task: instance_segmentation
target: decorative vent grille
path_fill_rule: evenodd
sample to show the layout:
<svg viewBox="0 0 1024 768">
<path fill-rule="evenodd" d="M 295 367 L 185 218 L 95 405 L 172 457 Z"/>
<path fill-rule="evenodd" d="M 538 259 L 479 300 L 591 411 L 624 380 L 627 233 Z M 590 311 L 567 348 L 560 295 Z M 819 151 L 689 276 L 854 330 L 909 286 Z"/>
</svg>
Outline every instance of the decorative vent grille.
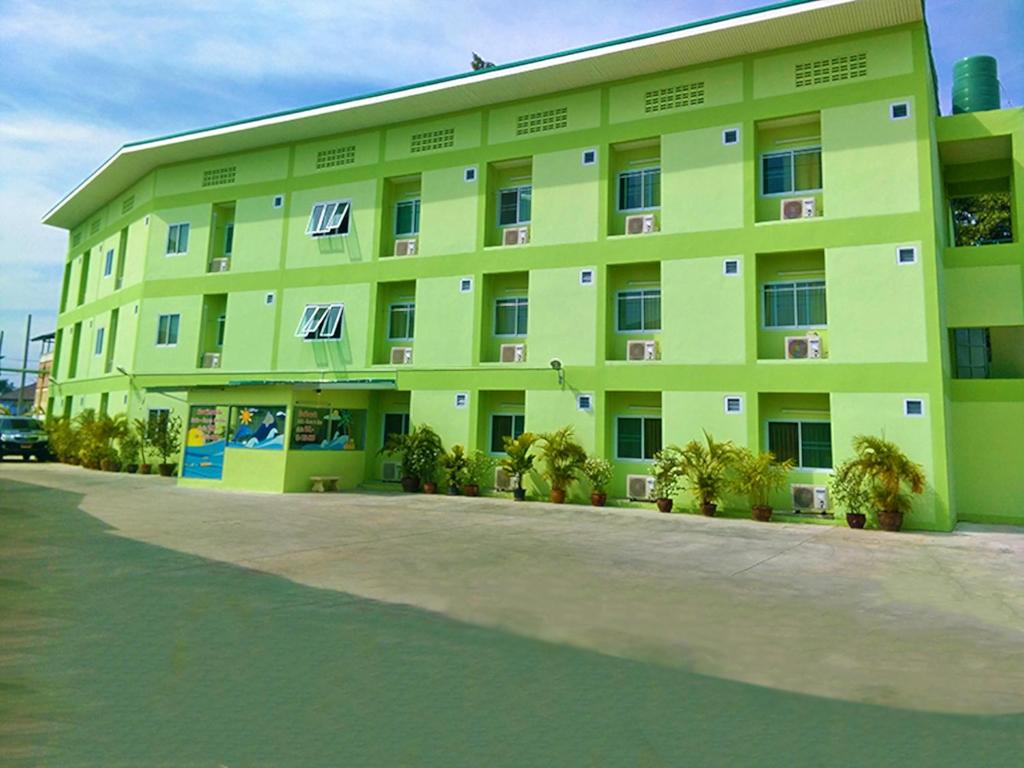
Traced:
<svg viewBox="0 0 1024 768">
<path fill-rule="evenodd" d="M 650 113 L 683 108 L 703 104 L 705 100 L 705 85 L 704 81 L 700 81 L 667 88 L 653 90 L 645 92 L 645 112 Z"/>
<path fill-rule="evenodd" d="M 124 199 L 122 206 L 122 215 L 129 213 L 133 209 L 135 202 L 135 196 L 131 195 Z"/>
<path fill-rule="evenodd" d="M 101 220 L 97 218 L 91 222 L 90 227 L 90 234 L 93 235 L 97 234 L 99 232 L 101 225 Z"/>
<path fill-rule="evenodd" d="M 868 74 L 866 52 L 852 55 L 836 57 L 795 65 L 795 87 L 800 88 L 843 81 L 864 77 Z"/>
<path fill-rule="evenodd" d="M 204 171 L 202 179 L 202 187 L 216 186 L 235 183 L 236 177 L 237 166 L 231 166 Z"/>
<path fill-rule="evenodd" d="M 516 135 L 525 135 L 566 128 L 568 123 L 566 106 L 553 109 L 525 114 L 517 116 Z"/>
<path fill-rule="evenodd" d="M 354 163 L 355 157 L 355 145 L 350 145 L 321 150 L 317 153 L 316 160 L 316 169 L 320 170 L 338 166 L 347 165 Z"/>
<path fill-rule="evenodd" d="M 418 153 L 454 147 L 455 128 L 444 129 L 414 134 L 412 135 L 410 149 L 411 153 Z"/>
<path fill-rule="evenodd" d="M 80 244 L 82 237 L 81 231 L 73 232 L 72 239 L 73 246 L 77 246 Z"/>
</svg>

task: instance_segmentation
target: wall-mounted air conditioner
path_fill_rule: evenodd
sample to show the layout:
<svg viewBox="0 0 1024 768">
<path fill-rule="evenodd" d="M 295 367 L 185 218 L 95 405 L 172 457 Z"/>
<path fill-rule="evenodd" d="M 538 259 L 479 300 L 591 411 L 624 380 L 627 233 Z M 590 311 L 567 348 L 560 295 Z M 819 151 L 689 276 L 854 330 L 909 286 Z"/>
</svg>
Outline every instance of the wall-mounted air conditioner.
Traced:
<svg viewBox="0 0 1024 768">
<path fill-rule="evenodd" d="M 785 198 L 780 201 L 780 211 L 781 219 L 788 220 L 811 218 L 816 217 L 816 202 L 815 198 Z"/>
<path fill-rule="evenodd" d="M 495 468 L 494 483 L 495 490 L 509 492 L 515 489 L 514 477 L 506 470 L 502 467 Z"/>
<path fill-rule="evenodd" d="M 526 357 L 525 344 L 502 344 L 500 347 L 500 354 L 499 358 L 501 363 L 517 363 L 524 362 Z"/>
<path fill-rule="evenodd" d="M 654 485 L 654 477 L 641 475 L 628 475 L 626 479 L 626 484 L 627 498 L 636 501 L 645 501 L 653 499 Z"/>
<path fill-rule="evenodd" d="M 383 461 L 381 467 L 381 479 L 385 482 L 399 482 L 401 479 L 401 467 L 400 463 L 392 461 Z"/>
<path fill-rule="evenodd" d="M 224 272 L 229 271 L 230 265 L 230 259 L 222 257 L 211 259 L 209 272 Z"/>
<path fill-rule="evenodd" d="M 649 361 L 658 359 L 658 350 L 656 341 L 648 340 L 646 341 L 631 341 L 627 342 L 627 360 L 632 361 Z"/>
<path fill-rule="evenodd" d="M 221 363 L 221 357 L 220 353 L 204 353 L 201 365 L 202 368 L 219 368 Z"/>
<path fill-rule="evenodd" d="M 656 231 L 657 224 L 655 214 L 641 214 L 635 215 L 627 216 L 625 222 L 625 233 L 629 235 L 646 234 Z"/>
<path fill-rule="evenodd" d="M 794 484 L 791 488 L 791 493 L 793 509 L 797 511 L 825 512 L 829 508 L 827 487 L 823 486 L 804 485 Z"/>
<path fill-rule="evenodd" d="M 390 354 L 390 362 L 394 365 L 400 365 L 409 364 L 412 362 L 413 354 L 413 347 L 392 347 Z"/>
<path fill-rule="evenodd" d="M 821 343 L 821 339 L 819 335 L 815 333 L 811 333 L 804 336 L 789 336 L 785 337 L 785 359 L 818 359 L 822 357 Z"/>
<path fill-rule="evenodd" d="M 517 227 L 507 228 L 503 230 L 503 245 L 508 246 L 522 245 L 529 242 L 530 228 L 523 225 L 523 227 Z"/>
<path fill-rule="evenodd" d="M 417 252 L 417 241 L 414 237 L 409 239 L 399 239 L 394 242 L 394 256 L 400 256 L 415 255 Z"/>
</svg>

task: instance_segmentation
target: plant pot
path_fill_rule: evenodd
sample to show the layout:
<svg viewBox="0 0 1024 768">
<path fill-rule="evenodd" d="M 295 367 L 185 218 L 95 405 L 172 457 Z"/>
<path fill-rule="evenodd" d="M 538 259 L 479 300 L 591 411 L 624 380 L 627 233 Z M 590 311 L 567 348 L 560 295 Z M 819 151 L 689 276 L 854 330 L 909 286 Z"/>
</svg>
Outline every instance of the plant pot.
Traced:
<svg viewBox="0 0 1024 768">
<path fill-rule="evenodd" d="M 110 472 L 118 472 L 120 469 L 120 464 L 116 460 L 108 459 L 103 459 L 100 463 L 100 467 L 103 471 Z"/>
<path fill-rule="evenodd" d="M 901 530 L 903 522 L 903 512 L 891 510 L 878 511 L 878 518 L 879 526 L 882 530 L 896 532 Z"/>
<path fill-rule="evenodd" d="M 716 515 L 717 509 L 717 504 L 713 503 L 705 503 L 700 505 L 701 512 L 704 516 L 713 517 Z"/>
<path fill-rule="evenodd" d="M 425 494 L 436 494 L 437 490 L 437 486 L 435 482 L 426 481 L 422 483 L 422 492 Z"/>
<path fill-rule="evenodd" d="M 526 495 L 526 490 L 523 488 L 514 488 L 512 492 L 513 494 L 513 499 L 516 501 L 525 501 Z"/>
<path fill-rule="evenodd" d="M 123 468 L 126 473 L 134 474 L 138 472 L 139 468 L 139 464 L 128 464 Z"/>
<path fill-rule="evenodd" d="M 447 495 L 451 496 L 455 496 L 459 495 L 459 489 L 458 485 L 454 484 L 449 484 L 447 491 Z"/>
<path fill-rule="evenodd" d="M 157 465 L 160 476 L 165 477 L 173 477 L 176 467 L 176 463 L 161 463 Z"/>
<path fill-rule="evenodd" d="M 756 505 L 752 507 L 752 518 L 757 521 L 764 522 L 770 522 L 772 517 L 773 510 L 771 506 L 763 505 Z"/>
<path fill-rule="evenodd" d="M 462 495 L 469 497 L 475 497 L 479 496 L 479 486 L 475 484 L 466 484 L 462 486 Z"/>
<path fill-rule="evenodd" d="M 550 500 L 552 503 L 561 504 L 565 502 L 566 494 L 565 489 L 560 489 L 552 488 L 550 492 Z"/>
<path fill-rule="evenodd" d="M 860 513 L 847 513 L 846 520 L 850 528 L 859 529 L 864 529 L 866 522 L 866 514 Z"/>
<path fill-rule="evenodd" d="M 669 498 L 657 498 L 656 501 L 656 505 L 658 510 L 663 513 L 670 513 L 673 508 L 673 500 Z"/>
<path fill-rule="evenodd" d="M 410 493 L 416 492 L 419 488 L 420 483 L 419 479 L 413 476 L 406 476 L 401 478 L 400 482 L 403 492 Z"/>
<path fill-rule="evenodd" d="M 593 492 L 590 497 L 592 506 L 601 507 L 605 506 L 607 498 L 607 494 L 602 492 Z"/>
<path fill-rule="evenodd" d="M 143 463 L 138 466 L 138 474 L 145 475 L 151 474 L 152 470 L 152 465 L 147 463 Z"/>
</svg>

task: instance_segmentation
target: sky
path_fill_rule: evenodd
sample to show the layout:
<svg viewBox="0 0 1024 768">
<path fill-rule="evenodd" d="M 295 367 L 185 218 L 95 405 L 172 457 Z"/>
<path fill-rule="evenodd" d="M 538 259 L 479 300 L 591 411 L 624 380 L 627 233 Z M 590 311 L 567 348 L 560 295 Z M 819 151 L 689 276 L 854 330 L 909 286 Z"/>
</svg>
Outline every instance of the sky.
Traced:
<svg viewBox="0 0 1024 768">
<path fill-rule="evenodd" d="M 33 314 L 33 336 L 54 329 L 67 233 L 39 224 L 41 216 L 124 143 L 275 111 L 315 104 L 468 70 L 472 50 L 499 64 L 765 5 L 768 0 L 632 0 L 628 3 L 587 0 L 517 0 L 514 20 L 509 19 L 507 2 L 476 1 L 296 2 L 289 0 L 169 0 L 159 2 L 0 0 L 0 329 L 6 332 L 0 367 L 20 366 L 27 312 Z M 927 11 L 944 113 L 949 114 L 952 63 L 963 56 L 984 53 L 998 57 L 1005 104 L 1024 105 L 1024 0 L 928 0 Z M 31 345 L 30 363 L 38 356 L 38 344 Z"/>
</svg>

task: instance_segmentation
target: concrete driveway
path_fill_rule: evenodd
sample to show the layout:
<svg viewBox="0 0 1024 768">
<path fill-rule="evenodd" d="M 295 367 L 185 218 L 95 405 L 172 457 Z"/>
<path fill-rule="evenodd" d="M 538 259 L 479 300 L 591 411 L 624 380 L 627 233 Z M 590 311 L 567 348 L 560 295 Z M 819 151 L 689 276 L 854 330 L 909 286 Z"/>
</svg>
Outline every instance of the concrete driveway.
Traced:
<svg viewBox="0 0 1024 768">
<path fill-rule="evenodd" d="M 39 486 L 30 503 L 46 504 L 46 488 L 82 494 L 81 509 L 110 525 L 118 535 L 287 577 L 299 583 L 427 609 L 464 621 L 625 657 L 679 666 L 709 675 L 818 696 L 937 712 L 991 714 L 1024 712 L 1024 530 L 964 527 L 953 534 L 889 534 L 827 526 L 759 523 L 650 512 L 421 495 L 343 494 L 278 496 L 183 489 L 164 479 L 92 472 L 64 465 L 0 463 L 0 494 L 7 480 Z"/>
</svg>

